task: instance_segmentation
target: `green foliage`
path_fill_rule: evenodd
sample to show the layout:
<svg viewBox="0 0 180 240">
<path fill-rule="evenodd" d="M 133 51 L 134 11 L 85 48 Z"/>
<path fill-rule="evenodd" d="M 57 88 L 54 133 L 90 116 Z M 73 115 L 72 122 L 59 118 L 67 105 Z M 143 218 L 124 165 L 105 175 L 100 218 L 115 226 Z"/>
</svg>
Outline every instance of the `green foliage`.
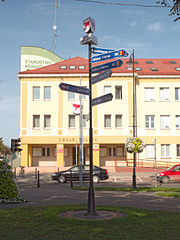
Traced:
<svg viewBox="0 0 180 240">
<path fill-rule="evenodd" d="M 13 174 L 9 165 L 4 161 L 0 161 L 0 203 L 16 203 L 25 201 L 19 194 L 17 188 L 14 178 Z"/>
</svg>

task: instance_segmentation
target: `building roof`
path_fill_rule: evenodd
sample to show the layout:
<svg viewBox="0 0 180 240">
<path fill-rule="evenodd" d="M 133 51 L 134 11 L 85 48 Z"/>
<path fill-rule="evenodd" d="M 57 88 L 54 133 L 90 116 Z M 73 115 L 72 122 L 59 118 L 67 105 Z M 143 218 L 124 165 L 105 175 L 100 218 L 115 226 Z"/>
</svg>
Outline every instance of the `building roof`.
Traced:
<svg viewBox="0 0 180 240">
<path fill-rule="evenodd" d="M 139 75 L 180 75 L 180 58 L 157 58 L 149 59 L 137 58 L 139 59 L 135 59 L 135 72 Z M 53 64 L 37 69 L 24 71 L 18 73 L 21 74 L 25 75 L 32 74 L 30 75 L 37 74 L 35 75 L 42 74 L 77 74 L 88 73 L 89 63 L 88 64 L 88 59 L 80 57 L 75 57 L 70 59 L 66 60 Z M 129 58 L 120 58 L 123 62 L 123 64 L 119 67 L 112 69 L 113 74 L 114 73 L 132 73 L 132 67 L 128 67 Z M 99 65 L 103 64 L 107 62 L 114 61 L 115 59 L 113 60 L 100 62 L 92 65 L 93 66 Z"/>
</svg>

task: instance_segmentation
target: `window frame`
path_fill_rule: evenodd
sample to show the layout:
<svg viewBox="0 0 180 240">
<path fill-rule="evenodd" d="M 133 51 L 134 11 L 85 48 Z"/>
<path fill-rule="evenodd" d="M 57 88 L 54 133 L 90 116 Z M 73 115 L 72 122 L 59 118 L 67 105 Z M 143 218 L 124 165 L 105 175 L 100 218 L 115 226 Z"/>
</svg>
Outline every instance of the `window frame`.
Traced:
<svg viewBox="0 0 180 240">
<path fill-rule="evenodd" d="M 144 101 L 155 101 L 155 88 L 153 87 L 144 87 Z M 148 92 L 149 90 L 149 94 Z"/>
<path fill-rule="evenodd" d="M 145 115 L 145 128 L 148 129 L 154 129 L 155 127 L 155 115 Z M 147 125 L 148 122 L 148 127 Z"/>
<path fill-rule="evenodd" d="M 160 96 L 159 94 L 160 100 L 160 101 L 164 101 L 162 102 L 166 101 L 170 101 L 170 91 L 169 87 L 160 87 L 159 89 L 160 91 L 159 92 Z M 166 94 L 161 92 L 165 91 L 166 90 L 167 90 L 168 90 L 168 98 L 164 97 L 167 93 Z"/>
<path fill-rule="evenodd" d="M 116 114 L 115 117 L 115 128 L 122 128 L 122 118 L 122 114 Z M 120 124 L 121 126 L 117 126 L 117 119 L 118 121 L 117 117 L 120 116 L 121 118 L 121 123 Z"/>
<path fill-rule="evenodd" d="M 44 117 L 44 129 L 50 129 L 51 127 L 51 115 L 49 114 L 45 114 Z M 48 125 L 47 122 L 48 119 L 47 119 L 49 116 L 49 126 L 46 125 Z"/>
<path fill-rule="evenodd" d="M 44 86 L 44 101 L 50 101 L 51 99 L 51 86 Z M 45 89 L 46 89 L 49 88 L 50 90 L 50 95 L 49 93 L 50 97 L 48 98 L 46 97 L 46 93 Z"/>
<path fill-rule="evenodd" d="M 160 115 L 160 129 L 170 129 L 170 115 Z M 167 125 L 167 121 L 168 122 L 168 126 L 165 126 L 166 123 Z M 164 121 L 163 119 L 164 117 Z M 162 123 L 163 121 L 164 123 Z M 161 125 L 163 124 L 163 126 Z M 168 121 L 167 120 L 168 118 Z"/>
<path fill-rule="evenodd" d="M 161 144 L 161 158 L 170 158 L 170 144 Z"/>
<path fill-rule="evenodd" d="M 105 114 L 104 117 L 104 128 L 112 128 L 112 115 L 110 114 Z M 107 122 L 105 121 L 109 120 L 105 118 L 109 116 L 110 118 L 109 117 L 110 122 L 110 126 L 106 126 L 107 124 Z"/>
<path fill-rule="evenodd" d="M 76 128 L 76 120 L 75 115 L 71 114 L 69 115 L 68 116 L 68 128 Z M 71 121 L 70 123 L 71 118 L 70 120 L 71 116 L 74 120 L 74 126 L 70 126 L 71 124 L 70 125 Z"/>
<path fill-rule="evenodd" d="M 33 97 L 32 95 L 33 101 L 40 101 L 40 86 L 33 86 Z M 35 98 L 35 89 L 38 89 L 38 94 L 39 94 L 38 98 Z"/>
<path fill-rule="evenodd" d="M 32 122 L 33 120 L 32 124 L 32 128 L 35 129 L 40 129 L 40 114 L 33 114 L 33 118 Z M 35 117 L 38 117 L 39 122 L 38 126 L 34 126 L 37 125 L 35 123 L 35 119 L 36 121 Z"/>
<path fill-rule="evenodd" d="M 118 100 L 122 100 L 122 85 L 119 85 L 115 86 L 115 99 Z M 119 88 L 119 92 L 118 90 Z M 118 95 L 120 96 L 117 96 Z"/>
</svg>

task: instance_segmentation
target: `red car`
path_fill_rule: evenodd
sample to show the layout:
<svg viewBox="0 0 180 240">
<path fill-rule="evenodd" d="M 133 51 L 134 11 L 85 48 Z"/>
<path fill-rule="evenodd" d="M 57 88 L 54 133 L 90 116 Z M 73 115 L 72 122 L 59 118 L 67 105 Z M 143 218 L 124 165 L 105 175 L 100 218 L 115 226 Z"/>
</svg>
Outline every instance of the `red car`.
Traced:
<svg viewBox="0 0 180 240">
<path fill-rule="evenodd" d="M 180 164 L 177 164 L 158 174 L 157 175 L 157 180 L 161 182 L 162 183 L 168 183 L 170 181 L 180 181 Z"/>
</svg>

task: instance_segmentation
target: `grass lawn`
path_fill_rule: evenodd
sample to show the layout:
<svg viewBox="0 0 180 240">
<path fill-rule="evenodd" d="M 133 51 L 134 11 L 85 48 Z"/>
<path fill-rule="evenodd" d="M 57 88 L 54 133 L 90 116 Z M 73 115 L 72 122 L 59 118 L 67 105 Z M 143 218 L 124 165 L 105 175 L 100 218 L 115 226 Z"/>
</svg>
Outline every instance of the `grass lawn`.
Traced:
<svg viewBox="0 0 180 240">
<path fill-rule="evenodd" d="M 146 210 L 142 209 L 118 207 L 115 206 L 111 207 L 110 206 L 96 207 L 97 211 L 102 210 L 117 211 L 125 214 L 125 216 L 117 219 L 92 221 L 93 220 L 72 219 L 74 218 L 68 219 L 60 218 L 58 214 L 66 211 L 88 209 L 85 205 L 64 206 L 60 205 L 58 206 L 36 207 L 30 207 L 7 209 L 0 209 L 0 240 L 43 240 L 47 239 L 58 240 L 127 240 L 156 240 L 160 239 L 179 240 L 180 236 L 179 225 L 180 227 L 180 213 Z"/>
</svg>

